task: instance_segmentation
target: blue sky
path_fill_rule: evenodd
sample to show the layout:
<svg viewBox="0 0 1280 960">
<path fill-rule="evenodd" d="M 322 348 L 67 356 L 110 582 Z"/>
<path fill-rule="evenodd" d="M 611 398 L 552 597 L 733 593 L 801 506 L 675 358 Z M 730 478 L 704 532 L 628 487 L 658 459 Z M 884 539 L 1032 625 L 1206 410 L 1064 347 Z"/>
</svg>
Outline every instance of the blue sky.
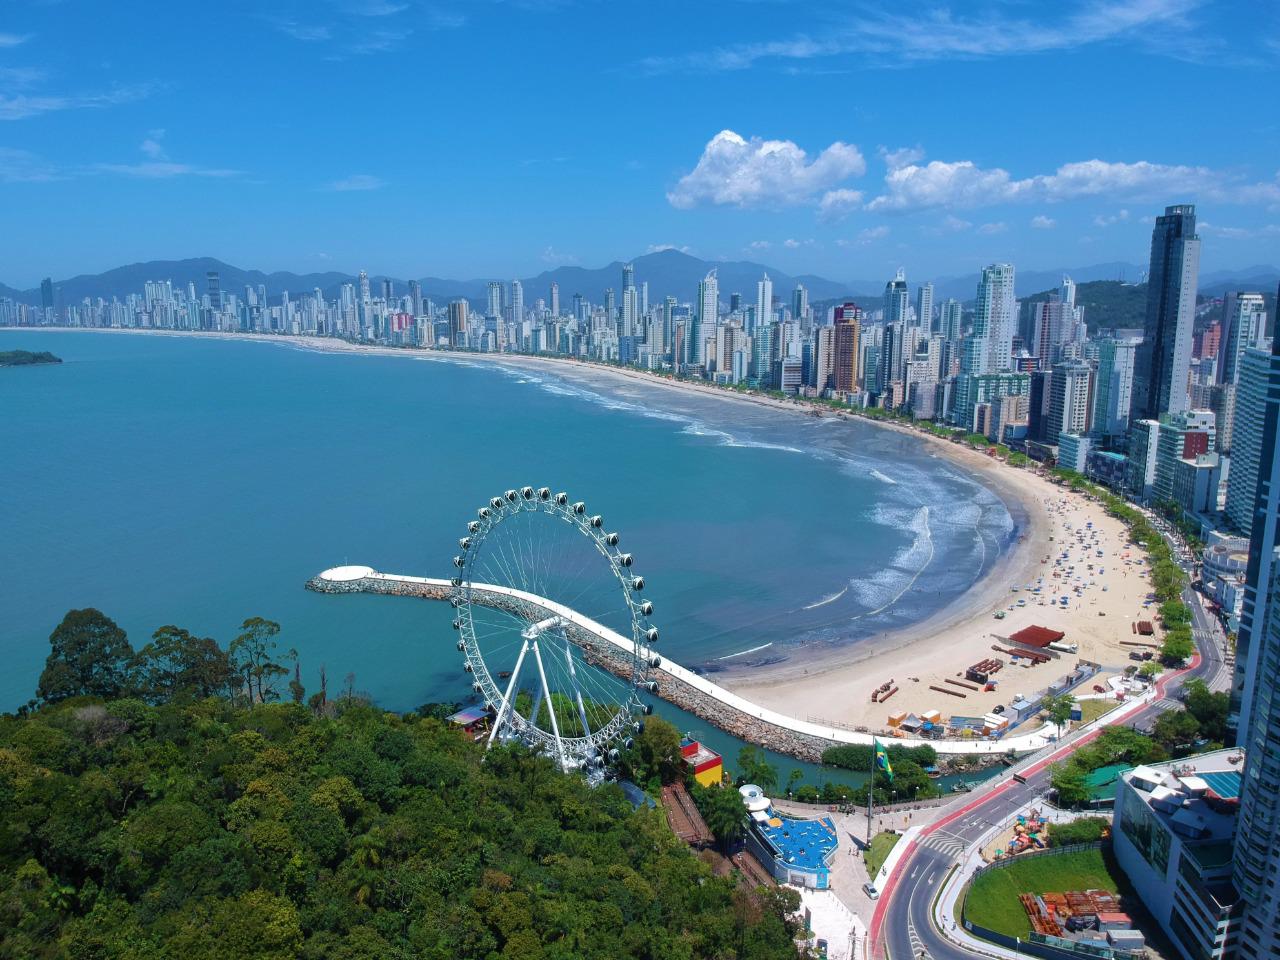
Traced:
<svg viewBox="0 0 1280 960">
<path fill-rule="evenodd" d="M 1151 218 L 1167 202 L 1199 203 L 1206 270 L 1280 262 L 1280 9 L 1269 3 L 1138 0 L 823 3 L 816 0 L 653 0 L 637 4 L 599 0 L 347 0 L 102 3 L 0 0 L 0 281 L 20 286 L 145 259 L 209 255 L 261 269 L 372 271 L 404 276 L 519 276 L 568 262 L 594 266 L 669 244 L 708 258 L 746 258 L 837 278 L 875 278 L 904 263 L 914 278 L 967 272 L 996 258 L 1037 269 L 1146 258 Z"/>
</svg>

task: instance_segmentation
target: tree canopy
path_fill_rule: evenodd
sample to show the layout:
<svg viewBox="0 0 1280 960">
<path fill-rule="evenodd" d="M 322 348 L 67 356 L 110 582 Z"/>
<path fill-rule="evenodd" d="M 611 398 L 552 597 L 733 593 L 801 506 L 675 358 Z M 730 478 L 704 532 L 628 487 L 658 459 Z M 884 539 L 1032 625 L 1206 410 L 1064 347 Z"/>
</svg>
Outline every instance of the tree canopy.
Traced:
<svg viewBox="0 0 1280 960">
<path fill-rule="evenodd" d="M 396 716 L 347 695 L 316 708 L 271 700 L 268 684 L 284 675 L 243 669 L 245 663 L 277 662 L 265 643 L 243 660 L 227 696 L 227 663 L 186 631 L 165 626 L 135 659 L 120 628 L 96 611 L 77 611 L 56 630 L 42 707 L 0 720 L 0 956 L 37 960 L 53 957 L 209 960 L 380 960 L 384 958 L 773 958 L 796 957 L 795 896 L 746 889 L 714 872 L 671 833 L 660 809 L 634 809 L 613 783 L 598 788 L 519 747 L 484 748 L 438 718 L 442 708 Z M 650 723 L 651 766 L 659 780 L 670 761 L 671 737 L 662 724 Z M 146 698 L 88 696 L 87 689 L 117 691 L 132 675 L 145 678 Z M 715 821 L 726 832 L 737 790 L 718 790 L 728 815 Z M 94 648 L 107 662 L 90 666 L 81 657 Z M 222 695 L 201 697 L 202 684 Z"/>
</svg>

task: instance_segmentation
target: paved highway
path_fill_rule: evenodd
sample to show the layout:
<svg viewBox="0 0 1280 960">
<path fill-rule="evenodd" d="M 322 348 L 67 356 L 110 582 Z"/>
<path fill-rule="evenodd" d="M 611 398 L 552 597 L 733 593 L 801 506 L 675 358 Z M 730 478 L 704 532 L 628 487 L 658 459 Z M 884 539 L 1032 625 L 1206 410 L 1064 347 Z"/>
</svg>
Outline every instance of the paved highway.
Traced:
<svg viewBox="0 0 1280 960">
<path fill-rule="evenodd" d="M 883 942 L 890 960 L 909 960 L 923 956 L 937 960 L 967 960 L 979 956 L 946 940 L 934 929 L 930 916 L 934 899 L 950 870 L 959 862 L 961 854 L 997 823 L 1008 822 L 1016 812 L 1032 806 L 1050 790 L 1050 766 L 1081 745 L 1099 736 L 1102 727 L 1081 734 L 1069 735 L 1055 751 L 1005 773 L 979 797 L 968 799 L 922 832 L 885 887 L 871 925 L 871 942 L 878 945 Z M 1147 727 L 1162 710 L 1169 709 L 1184 683 L 1196 677 L 1219 687 L 1227 675 L 1222 656 L 1217 624 L 1204 614 L 1196 597 L 1187 598 L 1196 619 L 1195 636 L 1205 656 L 1197 655 L 1187 669 L 1168 675 L 1156 684 L 1159 697 L 1126 719 L 1128 724 Z M 1015 771 L 1027 781 L 1022 784 L 1011 777 Z"/>
</svg>

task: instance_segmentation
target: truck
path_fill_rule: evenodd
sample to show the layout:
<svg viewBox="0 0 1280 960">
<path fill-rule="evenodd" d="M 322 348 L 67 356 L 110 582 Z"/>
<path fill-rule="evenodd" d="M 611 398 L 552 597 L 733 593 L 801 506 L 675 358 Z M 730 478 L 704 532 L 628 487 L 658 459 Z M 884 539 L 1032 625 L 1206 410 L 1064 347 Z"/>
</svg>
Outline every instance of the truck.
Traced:
<svg viewBox="0 0 1280 960">
<path fill-rule="evenodd" d="M 1048 644 L 1048 648 L 1057 652 L 1074 654 L 1078 652 L 1078 645 L 1075 643 L 1070 643 L 1063 641 L 1053 641 Z"/>
</svg>

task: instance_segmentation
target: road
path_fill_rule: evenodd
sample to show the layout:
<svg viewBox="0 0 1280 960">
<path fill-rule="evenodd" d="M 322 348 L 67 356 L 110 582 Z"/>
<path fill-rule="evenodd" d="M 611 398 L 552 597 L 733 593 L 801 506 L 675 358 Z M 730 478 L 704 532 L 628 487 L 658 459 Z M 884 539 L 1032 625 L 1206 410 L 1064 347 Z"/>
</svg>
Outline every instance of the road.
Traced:
<svg viewBox="0 0 1280 960">
<path fill-rule="evenodd" d="M 1067 737 L 1055 751 L 1005 773 L 980 797 L 970 799 L 923 831 L 882 892 L 870 930 L 872 944 L 880 944 L 881 935 L 890 960 L 909 960 L 923 956 L 939 960 L 968 960 L 979 955 L 951 943 L 935 930 L 931 918 L 932 904 L 950 870 L 959 862 L 961 854 L 996 824 L 1008 822 L 1014 814 L 1035 804 L 1050 788 L 1050 765 L 1099 735 L 1103 727 Z M 1218 625 L 1204 613 L 1197 598 L 1188 595 L 1187 600 L 1194 614 L 1196 642 L 1205 655 L 1197 654 L 1188 668 L 1166 676 L 1157 683 L 1158 697 L 1128 718 L 1127 724 L 1142 727 L 1150 725 L 1159 713 L 1174 706 L 1180 689 L 1192 678 L 1220 687 L 1229 675 L 1225 668 Z M 1022 784 L 1011 777 L 1015 771 L 1027 781 Z"/>
</svg>

